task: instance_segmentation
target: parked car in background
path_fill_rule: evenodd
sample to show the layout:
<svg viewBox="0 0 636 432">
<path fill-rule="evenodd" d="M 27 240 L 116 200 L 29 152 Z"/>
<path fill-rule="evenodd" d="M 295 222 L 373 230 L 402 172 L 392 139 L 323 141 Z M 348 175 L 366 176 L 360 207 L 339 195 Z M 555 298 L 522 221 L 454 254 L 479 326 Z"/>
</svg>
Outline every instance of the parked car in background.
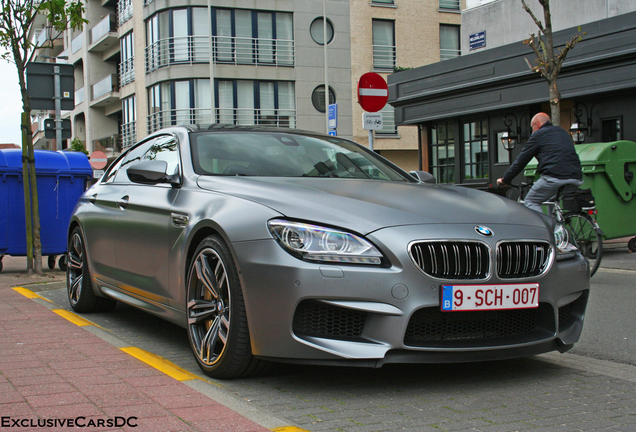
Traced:
<svg viewBox="0 0 636 432">
<path fill-rule="evenodd" d="M 521 357 L 556 350 L 563 352 L 571 348 L 580 336 L 589 292 L 589 268 L 586 260 L 569 244 L 563 230 L 550 219 L 503 197 L 462 187 L 426 183 L 356 143 L 333 136 L 287 129 L 214 125 L 208 128 L 192 126 L 173 127 L 156 132 L 120 156 L 80 199 L 69 224 L 68 298 L 73 309 L 79 312 L 109 311 L 120 301 L 188 328 L 191 349 L 202 371 L 218 379 L 245 376 L 262 370 L 271 361 L 379 367 L 386 363 L 464 362 Z"/>
</svg>

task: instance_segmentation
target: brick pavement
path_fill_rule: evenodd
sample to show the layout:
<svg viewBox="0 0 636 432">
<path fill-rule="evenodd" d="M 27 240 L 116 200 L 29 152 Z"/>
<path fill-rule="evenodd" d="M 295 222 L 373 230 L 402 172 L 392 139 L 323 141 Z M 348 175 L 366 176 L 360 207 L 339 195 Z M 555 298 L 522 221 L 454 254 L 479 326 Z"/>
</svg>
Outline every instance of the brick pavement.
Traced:
<svg viewBox="0 0 636 432">
<path fill-rule="evenodd" d="M 185 383 L 170 377 L 63 318 L 45 306 L 17 292 L 10 286 L 49 282 L 63 278 L 62 272 L 46 272 L 44 277 L 28 277 L 11 266 L 18 262 L 10 257 L 4 257 L 5 270 L 0 275 L 0 431 L 57 431 L 64 430 L 153 431 L 233 431 L 256 432 L 269 430 L 210 398 Z"/>
</svg>

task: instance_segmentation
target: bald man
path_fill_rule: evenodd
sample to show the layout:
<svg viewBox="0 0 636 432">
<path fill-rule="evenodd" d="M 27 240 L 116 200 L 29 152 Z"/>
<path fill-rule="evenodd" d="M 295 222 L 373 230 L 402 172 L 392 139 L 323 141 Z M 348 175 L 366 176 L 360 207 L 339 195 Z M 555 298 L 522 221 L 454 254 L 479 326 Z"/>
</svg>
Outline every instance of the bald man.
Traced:
<svg viewBox="0 0 636 432">
<path fill-rule="evenodd" d="M 531 127 L 533 132 L 523 147 L 519 155 L 502 177 L 497 180 L 498 185 L 505 186 L 511 182 L 525 167 L 534 156 L 538 161 L 538 171 L 541 175 L 527 194 L 524 201 L 526 207 L 536 211 L 542 212 L 541 203 L 554 197 L 560 187 L 570 184 L 579 187 L 582 183 L 582 171 L 579 157 L 575 150 L 570 134 L 562 128 L 551 123 L 550 118 L 546 113 L 538 113 L 531 119 Z"/>
</svg>

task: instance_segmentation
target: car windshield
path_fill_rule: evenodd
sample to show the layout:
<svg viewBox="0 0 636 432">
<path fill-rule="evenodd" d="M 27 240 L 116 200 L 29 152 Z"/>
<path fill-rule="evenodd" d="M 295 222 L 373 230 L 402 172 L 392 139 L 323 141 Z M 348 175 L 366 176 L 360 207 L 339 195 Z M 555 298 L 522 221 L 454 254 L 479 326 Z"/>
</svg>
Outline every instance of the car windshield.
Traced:
<svg viewBox="0 0 636 432">
<path fill-rule="evenodd" d="M 352 142 L 334 137 L 330 137 L 272 132 L 233 131 L 225 132 L 192 133 L 190 136 L 194 169 L 198 174 L 205 175 L 299 177 L 321 177 L 358 178 L 410 182 L 414 180 L 398 168 L 389 164 L 366 149 Z"/>
</svg>

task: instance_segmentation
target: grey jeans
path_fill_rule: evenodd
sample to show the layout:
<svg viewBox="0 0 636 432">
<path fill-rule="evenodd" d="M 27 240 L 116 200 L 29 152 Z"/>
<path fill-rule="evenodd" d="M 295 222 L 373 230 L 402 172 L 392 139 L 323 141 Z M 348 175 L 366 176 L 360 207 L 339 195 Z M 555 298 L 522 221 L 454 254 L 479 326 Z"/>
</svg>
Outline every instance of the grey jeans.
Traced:
<svg viewBox="0 0 636 432">
<path fill-rule="evenodd" d="M 571 184 L 580 187 L 584 183 L 580 180 L 574 179 L 559 179 L 548 176 L 542 175 L 540 179 L 535 182 L 530 190 L 527 194 L 524 200 L 525 206 L 535 211 L 542 212 L 541 204 L 546 201 L 556 196 L 558 189 L 563 186 Z"/>
</svg>

